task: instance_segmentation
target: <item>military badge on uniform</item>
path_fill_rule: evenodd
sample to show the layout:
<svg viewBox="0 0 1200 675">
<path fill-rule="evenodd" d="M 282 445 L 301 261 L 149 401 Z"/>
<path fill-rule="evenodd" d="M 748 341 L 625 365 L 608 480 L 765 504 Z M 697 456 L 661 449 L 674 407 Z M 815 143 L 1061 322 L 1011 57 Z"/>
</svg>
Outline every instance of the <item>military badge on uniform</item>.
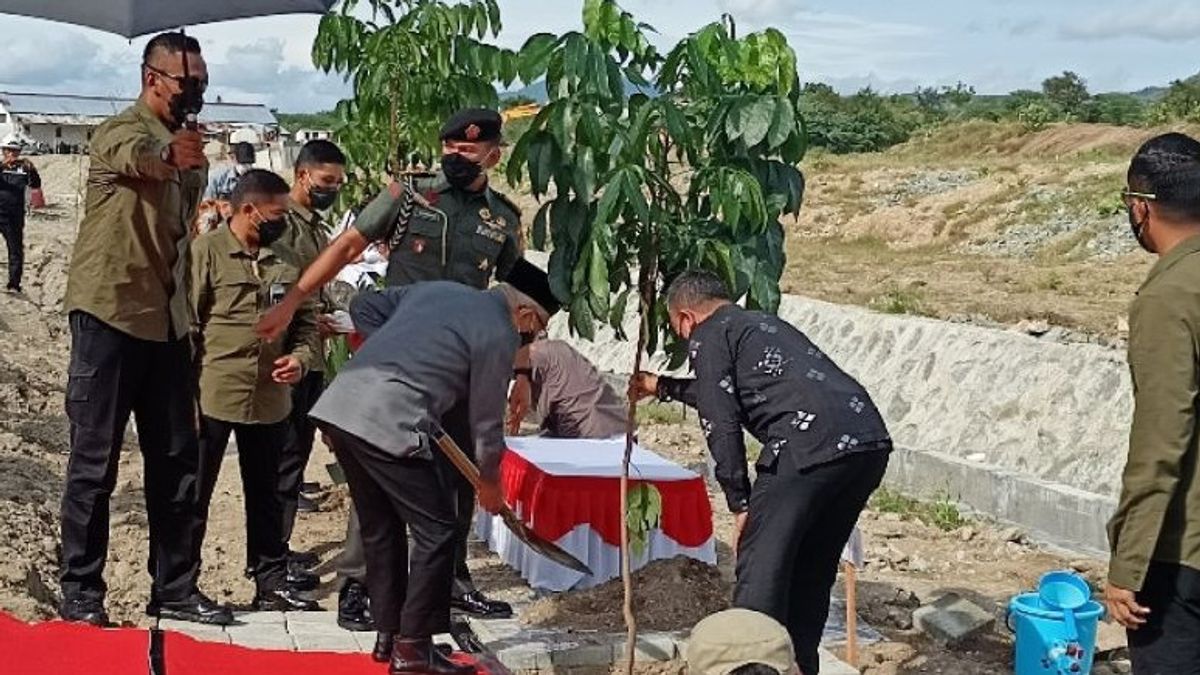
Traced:
<svg viewBox="0 0 1200 675">
<path fill-rule="evenodd" d="M 476 124 L 469 124 L 464 131 L 464 136 L 467 141 L 474 142 L 480 138 L 482 132 L 480 127 Z"/>
<path fill-rule="evenodd" d="M 426 243 L 424 239 L 415 236 L 412 240 L 411 247 L 412 251 L 417 254 L 421 254 L 425 249 Z"/>
</svg>

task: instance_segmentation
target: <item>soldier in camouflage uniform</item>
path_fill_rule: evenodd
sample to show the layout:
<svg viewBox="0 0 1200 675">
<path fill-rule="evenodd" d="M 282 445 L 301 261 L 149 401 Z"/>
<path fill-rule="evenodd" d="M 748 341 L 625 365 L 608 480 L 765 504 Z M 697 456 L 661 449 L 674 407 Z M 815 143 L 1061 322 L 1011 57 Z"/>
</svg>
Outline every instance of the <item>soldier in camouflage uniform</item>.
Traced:
<svg viewBox="0 0 1200 675">
<path fill-rule="evenodd" d="M 390 252 L 386 284 L 403 285 L 421 281 L 452 280 L 484 290 L 493 279 L 504 280 L 522 254 L 519 210 L 508 198 L 489 187 L 486 171 L 500 162 L 502 118 L 494 110 L 470 109 L 454 114 L 442 128 L 443 154 L 439 173 L 412 176 L 392 184 L 362 210 L 352 227 L 332 242 L 329 247 L 307 270 L 282 303 L 264 317 L 259 329 L 270 336 L 287 326 L 290 316 L 305 298 L 333 278 L 342 267 L 356 260 L 371 242 L 385 242 Z M 474 510 L 474 493 L 457 475 L 452 479 L 458 488 L 459 520 L 453 607 L 482 616 L 509 616 L 512 609 L 505 603 L 488 600 L 472 584 L 466 564 L 466 543 Z M 338 567 L 344 581 L 339 599 L 339 624 L 359 631 L 369 624 L 364 599 L 365 565 L 353 512 L 346 550 Z M 465 424 L 465 411 L 454 411 L 441 423 L 464 449 L 474 448 L 471 435 Z"/>
</svg>

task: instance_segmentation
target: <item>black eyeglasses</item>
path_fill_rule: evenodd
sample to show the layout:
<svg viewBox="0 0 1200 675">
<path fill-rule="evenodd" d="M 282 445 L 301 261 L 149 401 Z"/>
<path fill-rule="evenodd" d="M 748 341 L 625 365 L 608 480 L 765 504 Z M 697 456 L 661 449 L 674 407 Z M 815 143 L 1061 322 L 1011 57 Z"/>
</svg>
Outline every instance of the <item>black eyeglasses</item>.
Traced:
<svg viewBox="0 0 1200 675">
<path fill-rule="evenodd" d="M 143 67 L 161 76 L 172 80 L 179 84 L 181 88 L 185 89 L 190 87 L 202 93 L 206 91 L 210 81 L 206 78 L 200 78 L 192 76 L 183 76 L 171 74 L 148 64 L 143 64 Z"/>
</svg>

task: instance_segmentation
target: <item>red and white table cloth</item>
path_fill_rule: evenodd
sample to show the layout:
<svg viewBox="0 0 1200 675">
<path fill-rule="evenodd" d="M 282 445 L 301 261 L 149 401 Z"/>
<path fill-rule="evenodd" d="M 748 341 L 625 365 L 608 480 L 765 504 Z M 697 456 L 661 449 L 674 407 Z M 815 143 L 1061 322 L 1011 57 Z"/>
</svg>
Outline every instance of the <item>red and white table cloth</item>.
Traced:
<svg viewBox="0 0 1200 675">
<path fill-rule="evenodd" d="M 501 463 L 501 478 L 509 504 L 532 530 L 576 556 L 592 569 L 593 576 L 581 574 L 543 558 L 512 536 L 498 517 L 480 517 L 477 522 L 477 532 L 484 541 L 535 588 L 553 591 L 588 588 L 620 576 L 619 544 L 621 533 L 619 479 L 625 439 L 603 440 L 550 439 L 535 437 L 508 438 L 508 449 Z M 651 561 L 683 555 L 714 565 L 716 560 L 711 507 L 703 477 L 639 446 L 635 446 L 631 464 L 631 481 L 651 483 L 662 496 L 661 526 L 651 532 L 642 555 L 632 558 L 635 570 Z"/>
</svg>

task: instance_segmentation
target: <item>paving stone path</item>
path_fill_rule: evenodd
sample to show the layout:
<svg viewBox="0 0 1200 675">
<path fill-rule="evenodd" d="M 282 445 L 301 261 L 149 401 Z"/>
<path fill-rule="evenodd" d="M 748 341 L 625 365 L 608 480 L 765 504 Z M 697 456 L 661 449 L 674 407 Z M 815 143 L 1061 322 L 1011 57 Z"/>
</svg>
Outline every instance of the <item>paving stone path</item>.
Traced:
<svg viewBox="0 0 1200 675">
<path fill-rule="evenodd" d="M 203 641 L 219 642 L 257 649 L 354 653 L 369 653 L 374 646 L 375 632 L 348 632 L 336 624 L 336 611 L 294 613 L 272 612 L 235 612 L 238 623 L 229 627 L 211 626 L 167 620 L 159 621 L 159 628 L 185 634 Z M 500 620 L 472 620 L 468 621 L 480 643 L 511 671 L 553 671 L 572 668 L 608 666 L 624 657 L 625 635 L 567 633 L 523 626 L 518 619 Z M 640 634 L 635 652 L 638 662 L 660 662 L 682 657 L 687 636 L 686 632 Z M 822 649 L 821 672 L 826 675 L 850 675 L 858 672 Z M 438 643 L 455 644 L 450 634 L 435 637 Z"/>
</svg>

